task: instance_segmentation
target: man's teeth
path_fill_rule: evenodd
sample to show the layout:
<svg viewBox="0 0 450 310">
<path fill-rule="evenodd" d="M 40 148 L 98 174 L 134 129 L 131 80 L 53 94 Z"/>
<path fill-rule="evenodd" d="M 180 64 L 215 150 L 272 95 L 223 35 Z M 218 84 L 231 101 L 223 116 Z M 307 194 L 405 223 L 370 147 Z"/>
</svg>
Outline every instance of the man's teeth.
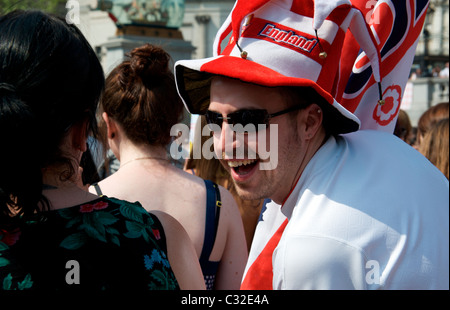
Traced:
<svg viewBox="0 0 450 310">
<path fill-rule="evenodd" d="M 256 162 L 256 160 L 242 160 L 240 161 L 228 161 L 228 166 L 232 168 L 240 167 L 240 166 L 252 164 Z"/>
</svg>

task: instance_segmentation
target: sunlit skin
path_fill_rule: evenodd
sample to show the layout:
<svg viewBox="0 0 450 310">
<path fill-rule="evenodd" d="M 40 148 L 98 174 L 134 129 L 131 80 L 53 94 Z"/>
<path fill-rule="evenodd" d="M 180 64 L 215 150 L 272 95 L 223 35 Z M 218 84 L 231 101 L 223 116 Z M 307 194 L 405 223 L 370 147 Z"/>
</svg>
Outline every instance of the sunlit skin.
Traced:
<svg viewBox="0 0 450 310">
<path fill-rule="evenodd" d="M 278 126 L 277 150 L 278 154 L 278 163 L 275 169 L 269 170 L 263 170 L 259 168 L 260 163 L 269 162 L 270 158 L 262 160 L 258 154 L 258 139 L 252 139 L 248 137 L 242 141 L 237 141 L 235 133 L 231 131 L 229 124 L 224 120 L 221 132 L 214 133 L 214 148 L 222 164 L 232 177 L 239 195 L 244 199 L 260 199 L 269 198 L 279 204 L 283 203 L 296 183 L 307 164 L 323 143 L 325 136 L 325 132 L 322 126 L 322 112 L 318 105 L 312 104 L 305 109 L 276 117 L 270 120 L 270 124 L 266 132 L 266 142 L 263 147 L 268 150 L 271 124 Z M 281 92 L 281 88 L 272 88 L 259 86 L 223 77 L 214 77 L 211 86 L 211 101 L 209 110 L 219 113 L 224 117 L 233 112 L 244 109 L 266 109 L 270 114 L 287 108 L 287 100 L 285 95 Z M 256 164 L 247 166 L 245 173 L 238 173 L 235 168 L 229 167 L 243 162 L 234 158 L 229 150 L 236 150 L 239 146 L 242 142 L 245 150 L 244 154 L 248 154 L 248 148 L 256 151 Z"/>
</svg>

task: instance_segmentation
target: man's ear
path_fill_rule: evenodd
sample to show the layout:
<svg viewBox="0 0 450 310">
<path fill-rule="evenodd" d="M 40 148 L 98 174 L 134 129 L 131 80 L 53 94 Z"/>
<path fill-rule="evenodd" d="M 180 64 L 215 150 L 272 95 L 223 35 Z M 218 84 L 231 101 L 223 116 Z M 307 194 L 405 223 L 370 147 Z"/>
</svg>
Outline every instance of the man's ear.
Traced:
<svg viewBox="0 0 450 310">
<path fill-rule="evenodd" d="M 117 133 L 117 128 L 115 122 L 112 118 L 110 118 L 106 112 L 102 112 L 102 117 L 106 125 L 107 132 L 106 133 L 108 139 L 113 139 L 116 137 Z"/>
<path fill-rule="evenodd" d="M 310 139 L 314 137 L 321 127 L 323 120 L 323 112 L 319 105 L 315 104 L 312 104 L 305 108 L 303 112 L 304 117 L 303 121 L 304 123 L 303 132 L 305 139 Z"/>
</svg>

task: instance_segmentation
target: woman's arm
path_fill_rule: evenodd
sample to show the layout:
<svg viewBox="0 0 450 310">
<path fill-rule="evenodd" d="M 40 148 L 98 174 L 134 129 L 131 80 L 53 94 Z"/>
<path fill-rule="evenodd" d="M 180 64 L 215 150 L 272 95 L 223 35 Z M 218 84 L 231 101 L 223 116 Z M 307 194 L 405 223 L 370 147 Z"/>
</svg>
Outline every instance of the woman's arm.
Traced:
<svg viewBox="0 0 450 310">
<path fill-rule="evenodd" d="M 248 257 L 246 239 L 242 219 L 236 202 L 230 192 L 224 188 L 220 186 L 220 190 L 222 199 L 222 210 L 220 215 L 221 219 L 219 222 L 219 231 L 226 230 L 226 238 L 220 263 L 216 277 L 215 284 L 215 290 L 239 290 L 241 283 L 243 274 Z M 224 228 L 220 226 L 224 224 Z"/>
<path fill-rule="evenodd" d="M 205 285 L 204 280 L 198 258 L 193 245 L 187 233 L 180 223 L 174 218 L 168 214 L 160 211 L 151 211 L 160 221 L 163 227 L 167 242 L 167 253 L 170 264 L 181 289 L 184 290 L 205 290 Z"/>
</svg>

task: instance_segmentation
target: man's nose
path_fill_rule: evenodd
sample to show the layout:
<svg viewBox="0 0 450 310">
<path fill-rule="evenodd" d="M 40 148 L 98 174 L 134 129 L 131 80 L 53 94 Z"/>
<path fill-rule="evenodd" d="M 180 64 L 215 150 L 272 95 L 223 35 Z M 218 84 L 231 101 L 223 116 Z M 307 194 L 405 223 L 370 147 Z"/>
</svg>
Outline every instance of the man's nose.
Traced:
<svg viewBox="0 0 450 310">
<path fill-rule="evenodd" d="M 233 158 L 233 154 L 236 142 L 235 139 L 235 133 L 232 129 L 232 125 L 225 121 L 224 120 L 220 131 L 214 133 L 214 147 L 216 151 L 219 158 Z"/>
</svg>

